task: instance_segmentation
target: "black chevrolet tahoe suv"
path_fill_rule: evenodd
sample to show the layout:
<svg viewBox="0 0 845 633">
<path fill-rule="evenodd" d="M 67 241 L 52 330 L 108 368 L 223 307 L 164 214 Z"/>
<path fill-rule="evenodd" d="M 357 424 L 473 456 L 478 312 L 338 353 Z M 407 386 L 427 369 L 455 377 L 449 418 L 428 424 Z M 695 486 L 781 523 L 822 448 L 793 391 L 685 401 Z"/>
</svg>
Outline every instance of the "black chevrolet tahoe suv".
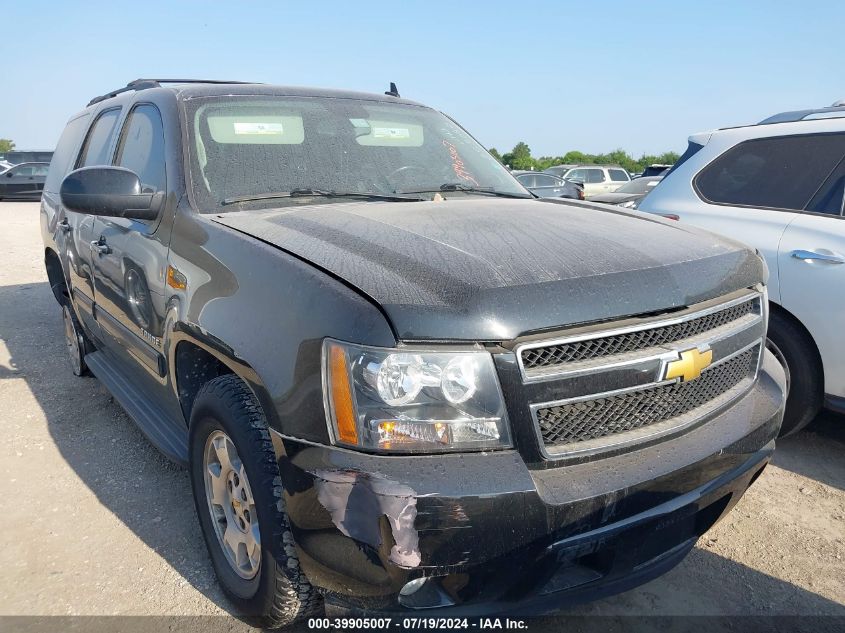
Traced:
<svg viewBox="0 0 845 633">
<path fill-rule="evenodd" d="M 533 197 L 453 119 L 390 92 L 383 95 L 226 82 L 139 80 L 93 101 L 69 121 L 55 151 L 40 208 L 48 278 L 61 309 L 74 373 L 96 375 L 160 451 L 188 467 L 199 521 L 217 576 L 237 612 L 267 626 L 284 625 L 312 613 L 437 615 L 539 614 L 634 587 L 668 570 L 683 559 L 699 537 L 732 508 L 769 461 L 781 420 L 785 383 L 782 369 L 766 347 L 766 267 L 757 254 L 738 243 L 656 217 Z"/>
</svg>

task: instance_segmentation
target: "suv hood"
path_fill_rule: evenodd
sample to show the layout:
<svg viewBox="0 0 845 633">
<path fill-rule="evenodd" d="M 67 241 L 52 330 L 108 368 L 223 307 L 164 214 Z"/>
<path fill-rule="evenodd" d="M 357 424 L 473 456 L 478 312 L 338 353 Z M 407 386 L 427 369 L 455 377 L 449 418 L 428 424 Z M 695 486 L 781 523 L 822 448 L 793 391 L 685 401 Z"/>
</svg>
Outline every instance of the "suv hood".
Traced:
<svg viewBox="0 0 845 633">
<path fill-rule="evenodd" d="M 529 332 L 682 307 L 764 281 L 767 272 L 760 258 L 741 244 L 677 223 L 616 210 L 532 200 L 511 200 L 482 197 L 468 197 L 443 201 L 330 203 L 259 211 L 241 211 L 213 216 L 214 221 L 287 251 L 347 282 L 381 306 L 400 340 L 505 341 Z"/>
</svg>

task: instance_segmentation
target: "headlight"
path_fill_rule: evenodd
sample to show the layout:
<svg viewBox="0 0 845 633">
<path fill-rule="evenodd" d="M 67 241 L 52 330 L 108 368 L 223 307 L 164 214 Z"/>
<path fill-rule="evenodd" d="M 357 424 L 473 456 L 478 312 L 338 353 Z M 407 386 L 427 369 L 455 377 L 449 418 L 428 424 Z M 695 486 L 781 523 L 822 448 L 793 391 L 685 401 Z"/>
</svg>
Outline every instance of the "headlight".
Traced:
<svg viewBox="0 0 845 633">
<path fill-rule="evenodd" d="M 503 400 L 490 353 L 477 351 L 435 352 L 374 348 L 326 340 L 323 347 L 323 383 L 333 442 L 357 448 L 389 452 L 425 452 L 475 450 L 511 447 L 511 441 Z"/>
</svg>

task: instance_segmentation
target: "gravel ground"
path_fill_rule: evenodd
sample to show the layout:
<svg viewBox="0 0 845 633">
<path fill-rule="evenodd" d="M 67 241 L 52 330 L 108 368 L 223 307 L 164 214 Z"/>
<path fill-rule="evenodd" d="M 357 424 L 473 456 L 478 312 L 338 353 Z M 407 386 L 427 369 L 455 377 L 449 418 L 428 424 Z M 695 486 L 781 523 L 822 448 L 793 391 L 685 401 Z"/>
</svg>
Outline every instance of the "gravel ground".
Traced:
<svg viewBox="0 0 845 633">
<path fill-rule="evenodd" d="M 95 378 L 74 378 L 65 359 L 60 313 L 50 293 L 43 267 L 37 203 L 2 202 L 0 208 L 0 424 L 6 439 L 0 443 L 0 503 L 5 531 L 0 557 L 0 615 L 226 615 L 232 609 L 216 584 L 195 517 L 187 474 L 158 454 Z M 845 615 L 845 418 L 825 413 L 803 433 L 779 443 L 775 460 L 729 516 L 701 539 L 692 554 L 673 571 L 641 588 L 573 610 L 572 614 L 743 615 Z M 238 620 L 220 618 L 228 630 L 245 627 Z"/>
</svg>

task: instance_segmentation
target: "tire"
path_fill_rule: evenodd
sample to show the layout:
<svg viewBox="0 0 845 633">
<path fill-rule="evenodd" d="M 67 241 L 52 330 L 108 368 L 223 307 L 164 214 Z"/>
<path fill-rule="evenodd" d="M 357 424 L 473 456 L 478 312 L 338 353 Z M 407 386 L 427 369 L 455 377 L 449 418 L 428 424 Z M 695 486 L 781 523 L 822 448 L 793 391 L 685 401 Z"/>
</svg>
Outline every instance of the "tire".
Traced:
<svg viewBox="0 0 845 633">
<path fill-rule="evenodd" d="M 788 394 L 780 437 L 788 436 L 798 432 L 813 420 L 821 409 L 823 398 L 823 374 L 821 360 L 814 342 L 804 328 L 778 310 L 770 310 L 767 346 L 784 367 L 787 377 Z"/>
<path fill-rule="evenodd" d="M 285 511 L 279 470 L 265 417 L 255 397 L 246 384 L 234 375 L 223 375 L 205 384 L 196 397 L 190 418 L 189 445 L 189 469 L 196 508 L 203 534 L 218 579 L 224 591 L 243 616 L 256 626 L 272 629 L 291 624 L 320 610 L 322 606 L 321 597 L 308 581 L 300 567 L 288 518 Z M 244 519 L 252 524 L 236 536 L 255 540 L 251 544 L 254 557 L 250 555 L 249 545 L 237 551 L 246 556 L 240 568 L 233 557 L 238 558 L 217 533 L 225 526 L 244 527 Z M 225 473 L 227 484 L 221 490 L 230 507 L 218 506 L 212 498 L 213 481 L 222 482 Z M 229 440 L 237 453 L 225 452 L 228 458 L 215 460 L 220 453 L 217 447 Z M 223 463 L 231 457 L 231 468 L 227 471 Z M 243 488 L 234 494 L 230 482 Z M 254 539 L 256 525 L 260 538 Z"/>
<path fill-rule="evenodd" d="M 79 376 L 84 376 L 90 373 L 85 361 L 85 356 L 93 350 L 93 346 L 82 329 L 71 307 L 68 302 L 64 302 L 62 307 L 63 315 L 63 321 L 66 347 L 71 364 L 71 368 L 74 375 Z"/>
</svg>

